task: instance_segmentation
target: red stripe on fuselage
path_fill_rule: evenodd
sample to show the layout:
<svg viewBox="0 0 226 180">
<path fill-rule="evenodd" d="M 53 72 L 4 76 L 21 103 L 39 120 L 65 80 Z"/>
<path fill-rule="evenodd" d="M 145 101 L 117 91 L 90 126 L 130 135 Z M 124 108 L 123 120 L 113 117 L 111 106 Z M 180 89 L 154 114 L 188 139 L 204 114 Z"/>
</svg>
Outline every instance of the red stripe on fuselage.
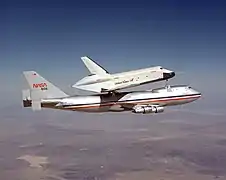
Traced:
<svg viewBox="0 0 226 180">
<path fill-rule="evenodd" d="M 139 104 L 154 103 L 171 101 L 176 100 L 185 100 L 197 98 L 201 96 L 202 95 L 195 95 L 193 96 L 176 97 L 175 97 L 158 99 L 141 100 L 134 101 L 128 102 L 124 101 L 126 102 L 114 102 L 99 104 L 89 105 L 89 104 L 74 106 L 67 107 L 67 109 L 74 109 L 91 108 L 107 106 L 117 105 L 124 104 Z"/>
</svg>

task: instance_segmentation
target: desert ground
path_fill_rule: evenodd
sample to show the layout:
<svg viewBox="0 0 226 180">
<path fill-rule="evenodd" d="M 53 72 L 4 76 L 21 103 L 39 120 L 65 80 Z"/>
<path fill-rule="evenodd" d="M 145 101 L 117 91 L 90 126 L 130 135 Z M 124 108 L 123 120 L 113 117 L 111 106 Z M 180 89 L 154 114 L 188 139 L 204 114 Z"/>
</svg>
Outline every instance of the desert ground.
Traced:
<svg viewBox="0 0 226 180">
<path fill-rule="evenodd" d="M 14 107 L 0 108 L 0 179 L 22 180 L 26 179 L 67 180 L 83 179 L 88 180 L 135 180 L 139 179 L 174 180 L 185 179 L 202 180 L 217 179 L 221 180 L 226 179 L 226 115 L 222 114 L 213 114 L 196 111 L 176 110 L 169 111 L 161 114 L 147 115 L 138 115 L 127 113 L 92 114 L 72 112 L 61 112 L 54 110 L 46 110 L 39 112 L 33 112 L 28 109 Z"/>
</svg>

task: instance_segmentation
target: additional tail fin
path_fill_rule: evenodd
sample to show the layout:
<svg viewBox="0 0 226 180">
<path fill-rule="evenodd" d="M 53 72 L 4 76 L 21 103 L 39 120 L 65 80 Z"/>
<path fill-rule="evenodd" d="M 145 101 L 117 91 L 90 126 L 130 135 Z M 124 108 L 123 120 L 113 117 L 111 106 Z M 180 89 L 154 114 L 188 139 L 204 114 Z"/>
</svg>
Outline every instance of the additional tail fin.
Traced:
<svg viewBox="0 0 226 180">
<path fill-rule="evenodd" d="M 83 56 L 85 57 L 81 57 L 81 58 L 85 65 L 87 67 L 91 74 L 101 75 L 105 75 L 110 73 L 102 67 L 89 57 L 87 56 Z"/>
<path fill-rule="evenodd" d="M 56 98 L 61 98 L 69 96 L 66 94 L 61 90 L 45 79 L 36 72 L 34 71 L 24 71 L 23 73 L 27 81 L 29 86 L 29 90 L 24 90 L 23 93 L 23 100 L 25 100 L 25 97 L 28 101 L 30 99 L 32 103 L 32 109 L 35 110 L 40 110 L 41 108 L 41 99 Z M 30 91 L 30 96 L 29 94 Z"/>
</svg>

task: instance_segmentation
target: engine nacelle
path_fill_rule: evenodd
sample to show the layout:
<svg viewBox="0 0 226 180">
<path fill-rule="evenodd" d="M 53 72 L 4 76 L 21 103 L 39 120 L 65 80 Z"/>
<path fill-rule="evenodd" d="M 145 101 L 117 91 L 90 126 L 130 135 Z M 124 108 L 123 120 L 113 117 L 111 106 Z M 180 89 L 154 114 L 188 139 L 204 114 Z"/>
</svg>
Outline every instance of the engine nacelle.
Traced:
<svg viewBox="0 0 226 180">
<path fill-rule="evenodd" d="M 142 106 L 134 108 L 132 112 L 135 113 L 141 113 L 145 114 L 150 113 L 159 113 L 164 112 L 164 107 L 156 106 Z"/>
</svg>

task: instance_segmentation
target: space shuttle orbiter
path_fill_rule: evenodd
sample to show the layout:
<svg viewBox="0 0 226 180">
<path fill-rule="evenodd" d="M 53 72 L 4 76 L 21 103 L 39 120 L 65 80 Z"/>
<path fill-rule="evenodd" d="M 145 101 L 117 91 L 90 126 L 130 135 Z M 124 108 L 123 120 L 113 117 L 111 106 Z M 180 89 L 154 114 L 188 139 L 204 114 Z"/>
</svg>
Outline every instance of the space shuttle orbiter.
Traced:
<svg viewBox="0 0 226 180">
<path fill-rule="evenodd" d="M 85 57 L 81 57 L 82 60 L 89 71 L 90 73 L 91 74 L 85 77 L 80 80 L 75 84 L 72 87 L 88 91 L 90 91 L 98 93 L 106 92 L 110 92 L 114 91 L 131 87 L 139 86 L 144 84 L 151 83 L 159 81 L 167 80 L 175 76 L 175 72 L 172 71 L 164 68 L 160 66 L 156 66 L 142 69 L 140 69 L 129 71 L 119 73 L 111 74 L 88 56 L 83 56 Z"/>
</svg>

